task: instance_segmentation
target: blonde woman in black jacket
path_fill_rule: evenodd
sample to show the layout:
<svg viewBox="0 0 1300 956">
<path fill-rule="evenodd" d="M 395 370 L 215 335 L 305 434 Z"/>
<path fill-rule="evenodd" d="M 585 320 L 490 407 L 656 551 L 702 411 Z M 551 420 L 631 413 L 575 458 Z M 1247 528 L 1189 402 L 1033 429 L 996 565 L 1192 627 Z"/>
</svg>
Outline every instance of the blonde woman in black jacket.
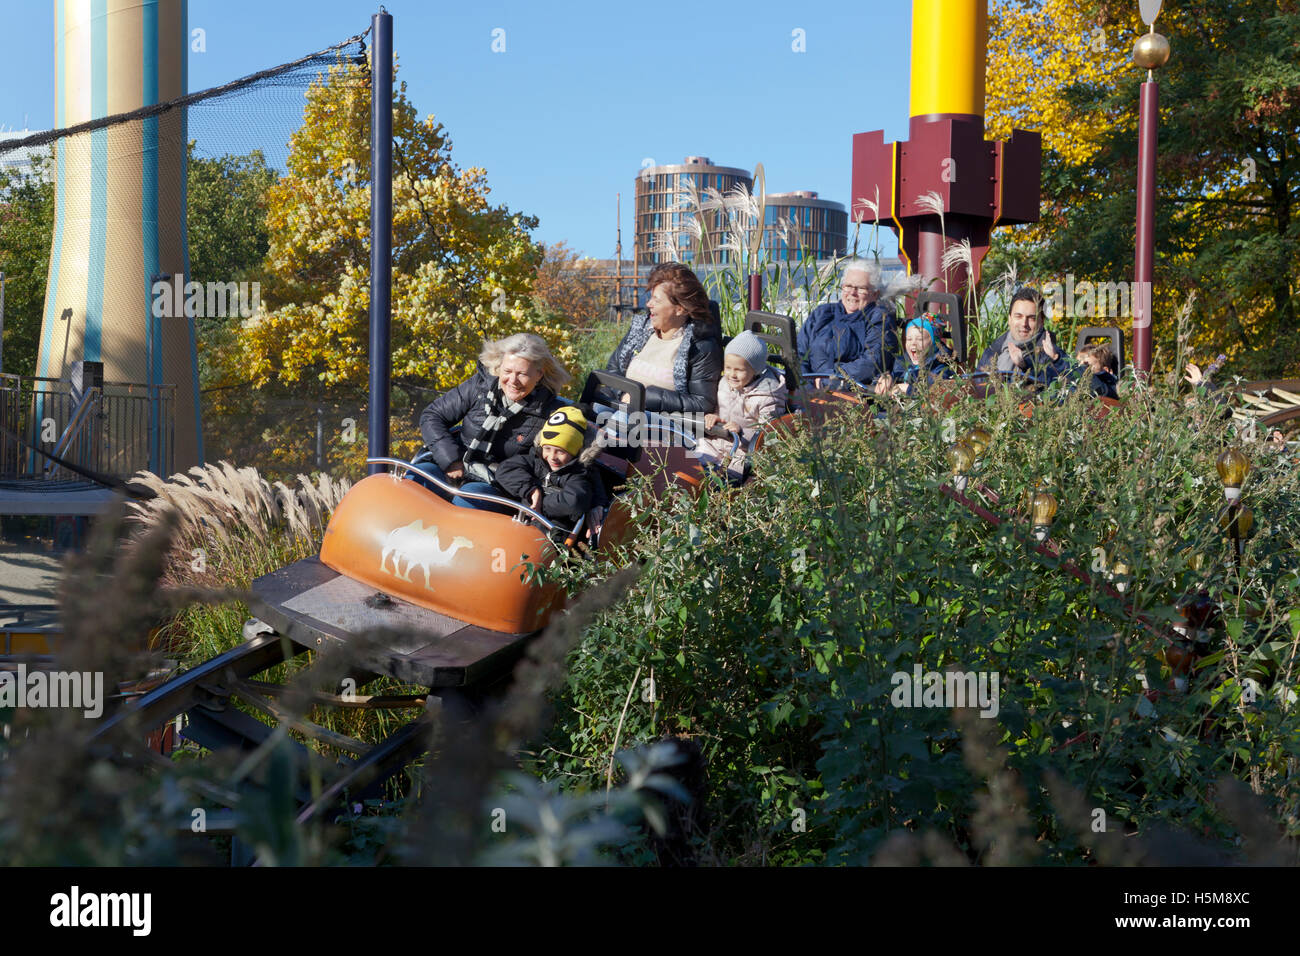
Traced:
<svg viewBox="0 0 1300 956">
<path fill-rule="evenodd" d="M 482 367 L 474 376 L 434 400 L 422 411 L 420 427 L 427 451 L 411 463 L 445 481 L 460 482 L 463 491 L 501 494 L 495 483 L 496 467 L 505 459 L 529 450 L 547 418 L 566 403 L 556 396 L 572 379 L 551 353 L 544 339 L 534 334 L 520 333 L 485 344 L 479 358 Z M 485 507 L 471 499 L 452 498 L 455 503 L 471 507 Z M 459 423 L 459 434 L 452 430 Z"/>
</svg>

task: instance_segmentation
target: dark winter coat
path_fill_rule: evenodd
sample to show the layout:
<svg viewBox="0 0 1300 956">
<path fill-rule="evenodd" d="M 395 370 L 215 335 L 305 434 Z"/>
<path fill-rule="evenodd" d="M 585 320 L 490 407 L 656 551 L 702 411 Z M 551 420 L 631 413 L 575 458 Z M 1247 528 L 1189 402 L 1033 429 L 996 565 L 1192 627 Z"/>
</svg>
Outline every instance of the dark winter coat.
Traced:
<svg viewBox="0 0 1300 956">
<path fill-rule="evenodd" d="M 539 448 L 535 447 L 528 452 L 512 456 L 499 465 L 496 474 L 496 483 L 509 495 L 526 504 L 532 491 L 542 489 L 541 513 L 547 518 L 572 527 L 591 507 L 595 499 L 595 483 L 586 466 L 576 458 L 554 472 L 542 457 Z"/>
<path fill-rule="evenodd" d="M 1093 393 L 1098 396 L 1113 399 L 1119 399 L 1117 388 L 1118 382 L 1117 376 L 1108 370 L 1104 369 L 1099 373 L 1091 373 L 1090 378 L 1090 386 Z M 1090 372 L 1086 367 L 1085 371 Z"/>
<path fill-rule="evenodd" d="M 899 351 L 894 314 L 878 302 L 854 313 L 848 313 L 840 302 L 819 305 L 811 314 L 800 330 L 798 336 L 802 377 L 806 381 L 814 377 L 842 377 L 839 369 L 860 384 L 869 385 L 882 373 L 890 370 Z"/>
<path fill-rule="evenodd" d="M 487 393 L 498 380 L 485 369 L 481 368 L 475 375 L 441 395 L 425 408 L 420 419 L 421 434 L 437 465 L 445 471 L 455 462 L 462 459 L 466 446 L 482 431 Z M 525 399 L 523 410 L 509 420 L 498 432 L 486 456 L 489 464 L 497 464 L 508 458 L 528 451 L 533 445 L 535 437 L 552 412 L 567 403 L 556 397 L 550 389 L 539 383 Z M 463 426 L 460 435 L 453 434 L 451 430 L 458 422 Z"/>
<path fill-rule="evenodd" d="M 924 367 L 926 374 L 925 381 L 929 383 L 939 379 L 954 378 L 954 372 L 950 364 L 952 354 L 941 345 L 935 345 Z M 895 382 L 910 385 L 921 379 L 921 366 L 912 363 L 910 357 L 906 352 L 902 352 L 894 361 L 892 375 Z"/>
<path fill-rule="evenodd" d="M 1058 352 L 1056 360 L 1048 358 L 1042 346 L 1045 329 L 1041 328 L 1028 342 L 1018 345 L 1024 353 L 1025 363 L 1020 370 L 1036 379 L 1040 384 L 1047 384 L 1068 371 L 1070 364 L 1063 351 L 1052 336 Z M 1008 340 L 1009 332 L 1005 332 L 994 340 L 981 356 L 977 367 L 992 372 L 997 370 L 998 357 Z"/>
<path fill-rule="evenodd" d="M 711 323 L 692 321 L 685 326 L 681 345 L 676 354 L 673 369 L 675 390 L 671 391 L 653 386 L 646 386 L 646 411 L 664 413 L 682 412 L 700 414 L 713 412 L 716 407 L 717 391 L 723 364 L 723 349 L 716 327 Z M 612 354 L 606 370 L 623 376 L 634 357 L 640 352 L 654 332 L 648 315 L 635 317 L 627 334 Z"/>
</svg>

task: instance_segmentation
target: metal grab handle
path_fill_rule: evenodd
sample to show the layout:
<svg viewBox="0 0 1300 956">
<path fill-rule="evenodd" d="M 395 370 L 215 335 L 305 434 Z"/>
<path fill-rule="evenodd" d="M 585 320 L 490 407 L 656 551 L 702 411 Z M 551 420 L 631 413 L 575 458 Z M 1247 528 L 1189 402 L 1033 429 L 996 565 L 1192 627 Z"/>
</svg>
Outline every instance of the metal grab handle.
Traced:
<svg viewBox="0 0 1300 956">
<path fill-rule="evenodd" d="M 366 464 L 383 464 L 402 468 L 409 472 L 417 472 L 421 480 L 427 480 L 452 495 L 467 499 L 492 503 L 508 507 L 526 515 L 540 523 L 547 532 L 554 532 L 560 527 L 550 521 L 527 505 L 496 495 L 478 492 L 465 491 L 447 483 L 414 465 L 403 460 L 383 457 L 366 458 Z"/>
<path fill-rule="evenodd" d="M 686 412 L 653 412 L 641 411 L 629 412 L 601 403 L 595 403 L 592 407 L 597 414 L 597 424 L 613 439 L 623 438 L 616 426 L 622 426 L 628 429 L 635 427 L 633 416 L 638 416 L 641 427 L 656 435 L 676 436 L 684 440 L 684 447 L 691 449 L 697 447 L 701 433 L 707 435 L 702 418 Z M 693 427 L 695 431 L 686 431 L 687 423 Z M 606 447 L 626 447 L 611 444 Z"/>
<path fill-rule="evenodd" d="M 409 462 L 398 459 L 379 457 L 366 459 L 366 463 L 383 464 L 400 467 L 409 472 L 418 472 L 421 479 L 430 481 L 449 493 L 463 498 L 500 504 L 516 510 L 539 522 L 548 534 L 563 532 L 566 537 L 566 545 L 572 540 L 580 536 L 585 520 L 585 515 L 581 517 L 571 531 L 565 531 L 564 527 L 551 521 L 538 512 L 520 502 L 494 495 L 477 492 L 468 492 L 442 481 Z"/>
</svg>

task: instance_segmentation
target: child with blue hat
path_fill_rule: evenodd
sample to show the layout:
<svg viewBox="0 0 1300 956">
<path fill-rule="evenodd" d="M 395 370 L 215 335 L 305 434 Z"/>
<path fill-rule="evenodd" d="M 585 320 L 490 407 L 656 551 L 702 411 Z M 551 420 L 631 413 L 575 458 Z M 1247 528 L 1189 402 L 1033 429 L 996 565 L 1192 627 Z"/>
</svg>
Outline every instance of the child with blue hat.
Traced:
<svg viewBox="0 0 1300 956">
<path fill-rule="evenodd" d="M 904 332 L 903 353 L 896 357 L 891 375 L 882 377 L 876 384 L 876 394 L 907 394 L 915 382 L 921 381 L 927 384 L 941 378 L 952 378 L 954 374 L 951 364 L 953 357 L 946 347 L 939 341 L 938 326 L 944 321 L 937 313 L 926 312 L 908 322 Z"/>
</svg>

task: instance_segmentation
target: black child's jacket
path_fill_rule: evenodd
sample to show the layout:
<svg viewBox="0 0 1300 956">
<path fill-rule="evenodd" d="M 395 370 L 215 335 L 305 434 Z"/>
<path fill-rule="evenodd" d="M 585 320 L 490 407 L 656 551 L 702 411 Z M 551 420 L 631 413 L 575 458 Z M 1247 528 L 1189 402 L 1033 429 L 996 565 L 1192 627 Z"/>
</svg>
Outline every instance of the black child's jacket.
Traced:
<svg viewBox="0 0 1300 956">
<path fill-rule="evenodd" d="M 509 457 L 498 466 L 495 476 L 496 483 L 511 496 L 526 503 L 532 491 L 541 488 L 543 494 L 540 510 L 545 517 L 572 527 L 591 508 L 595 495 L 595 486 L 586 466 L 576 458 L 554 472 L 541 456 L 540 449 L 534 446 L 529 452 Z"/>
</svg>

